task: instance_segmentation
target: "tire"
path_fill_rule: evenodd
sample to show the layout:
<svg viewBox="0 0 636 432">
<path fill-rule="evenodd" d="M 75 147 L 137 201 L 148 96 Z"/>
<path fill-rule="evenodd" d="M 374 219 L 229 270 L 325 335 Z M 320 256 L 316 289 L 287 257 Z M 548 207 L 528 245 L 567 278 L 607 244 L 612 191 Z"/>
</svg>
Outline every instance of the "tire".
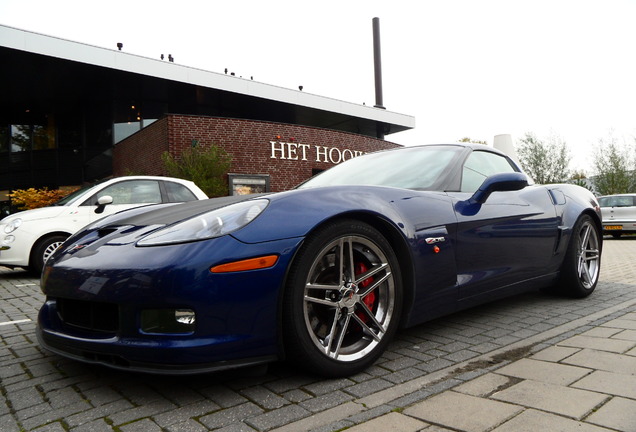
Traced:
<svg viewBox="0 0 636 432">
<path fill-rule="evenodd" d="M 30 258 L 29 269 L 34 273 L 40 275 L 46 261 L 55 251 L 68 237 L 63 235 L 53 235 L 40 240 L 34 247 Z"/>
<path fill-rule="evenodd" d="M 602 237 L 598 227 L 589 215 L 582 215 L 575 224 L 562 267 L 558 287 L 562 293 L 575 298 L 583 298 L 589 296 L 594 290 L 598 282 L 600 273 Z"/>
<path fill-rule="evenodd" d="M 285 347 L 288 359 L 310 372 L 329 377 L 341 377 L 359 373 L 375 362 L 384 351 L 397 330 L 402 306 L 402 289 L 397 260 L 388 242 L 376 229 L 365 223 L 353 220 L 344 220 L 328 224 L 310 236 L 302 246 L 292 264 L 287 280 L 284 298 L 283 323 Z"/>
</svg>

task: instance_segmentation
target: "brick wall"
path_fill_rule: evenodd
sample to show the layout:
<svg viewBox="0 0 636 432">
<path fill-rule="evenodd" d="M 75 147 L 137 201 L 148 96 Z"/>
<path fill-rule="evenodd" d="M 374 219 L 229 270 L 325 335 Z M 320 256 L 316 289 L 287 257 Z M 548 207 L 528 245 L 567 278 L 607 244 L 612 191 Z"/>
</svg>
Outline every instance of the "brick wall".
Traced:
<svg viewBox="0 0 636 432">
<path fill-rule="evenodd" d="M 164 152 L 169 150 L 168 118 L 165 117 L 158 120 L 152 124 L 115 145 L 113 152 L 113 176 L 136 175 L 165 175 L 161 156 Z"/>
<path fill-rule="evenodd" d="M 361 135 L 304 126 L 250 120 L 184 115 L 168 115 L 116 145 L 114 153 L 114 175 L 124 175 L 131 172 L 137 174 L 165 175 L 161 160 L 161 154 L 168 149 L 175 156 L 195 142 L 200 146 L 214 144 L 224 149 L 232 158 L 231 173 L 244 174 L 269 174 L 271 191 L 280 191 L 289 189 L 311 176 L 313 171 L 326 169 L 357 154 L 398 147 L 398 144 Z"/>
</svg>

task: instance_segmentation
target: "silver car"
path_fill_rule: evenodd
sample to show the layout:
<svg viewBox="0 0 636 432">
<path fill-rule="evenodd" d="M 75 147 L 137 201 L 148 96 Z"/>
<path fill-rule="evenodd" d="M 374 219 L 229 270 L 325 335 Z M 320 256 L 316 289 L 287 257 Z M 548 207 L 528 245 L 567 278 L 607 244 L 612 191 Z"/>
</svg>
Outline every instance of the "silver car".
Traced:
<svg viewBox="0 0 636 432">
<path fill-rule="evenodd" d="M 636 233 L 636 194 L 620 194 L 618 195 L 611 195 L 600 197 L 598 200 L 601 208 L 603 229 L 604 234 L 609 234 L 618 239 L 624 233 Z"/>
</svg>

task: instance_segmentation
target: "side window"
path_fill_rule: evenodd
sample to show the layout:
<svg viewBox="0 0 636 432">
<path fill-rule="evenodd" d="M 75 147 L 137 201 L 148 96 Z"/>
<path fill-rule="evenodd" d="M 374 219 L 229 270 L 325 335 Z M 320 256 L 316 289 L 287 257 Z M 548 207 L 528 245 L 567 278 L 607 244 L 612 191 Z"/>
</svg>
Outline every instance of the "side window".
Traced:
<svg viewBox="0 0 636 432">
<path fill-rule="evenodd" d="M 615 197 L 615 202 L 614 206 L 619 207 L 630 207 L 634 205 L 633 198 L 634 197 L 628 196 L 624 196 L 620 197 Z"/>
<path fill-rule="evenodd" d="M 113 200 L 113 204 L 139 204 L 160 203 L 162 202 L 160 190 L 158 181 L 150 180 L 133 180 L 129 181 L 124 181 L 109 186 L 97 193 L 95 201 L 100 197 L 106 195 L 112 196 Z"/>
<path fill-rule="evenodd" d="M 516 171 L 507 158 L 497 154 L 483 151 L 473 151 L 466 161 L 463 168 L 462 175 L 461 192 L 475 192 L 487 177 L 499 173 Z"/>
<path fill-rule="evenodd" d="M 164 184 L 165 185 L 168 198 L 168 202 L 179 202 L 192 201 L 197 199 L 193 192 L 185 186 L 181 184 L 169 181 L 165 181 Z"/>
</svg>

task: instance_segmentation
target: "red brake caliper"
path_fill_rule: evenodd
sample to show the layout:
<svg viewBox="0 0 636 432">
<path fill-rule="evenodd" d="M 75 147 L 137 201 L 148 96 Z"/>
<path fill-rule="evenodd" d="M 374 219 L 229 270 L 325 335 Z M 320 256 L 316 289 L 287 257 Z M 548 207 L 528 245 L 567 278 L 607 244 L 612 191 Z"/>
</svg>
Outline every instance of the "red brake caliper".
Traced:
<svg viewBox="0 0 636 432">
<path fill-rule="evenodd" d="M 364 304 L 367 306 L 370 311 L 373 311 L 374 306 L 376 297 L 375 292 L 372 292 L 362 299 Z M 355 263 L 355 275 L 357 276 L 367 271 L 368 267 L 362 262 Z M 369 277 L 360 283 L 358 287 L 363 289 L 369 286 L 373 281 L 373 277 Z M 356 314 L 362 321 L 366 323 L 369 319 L 368 315 L 360 311 L 357 311 Z"/>
</svg>

